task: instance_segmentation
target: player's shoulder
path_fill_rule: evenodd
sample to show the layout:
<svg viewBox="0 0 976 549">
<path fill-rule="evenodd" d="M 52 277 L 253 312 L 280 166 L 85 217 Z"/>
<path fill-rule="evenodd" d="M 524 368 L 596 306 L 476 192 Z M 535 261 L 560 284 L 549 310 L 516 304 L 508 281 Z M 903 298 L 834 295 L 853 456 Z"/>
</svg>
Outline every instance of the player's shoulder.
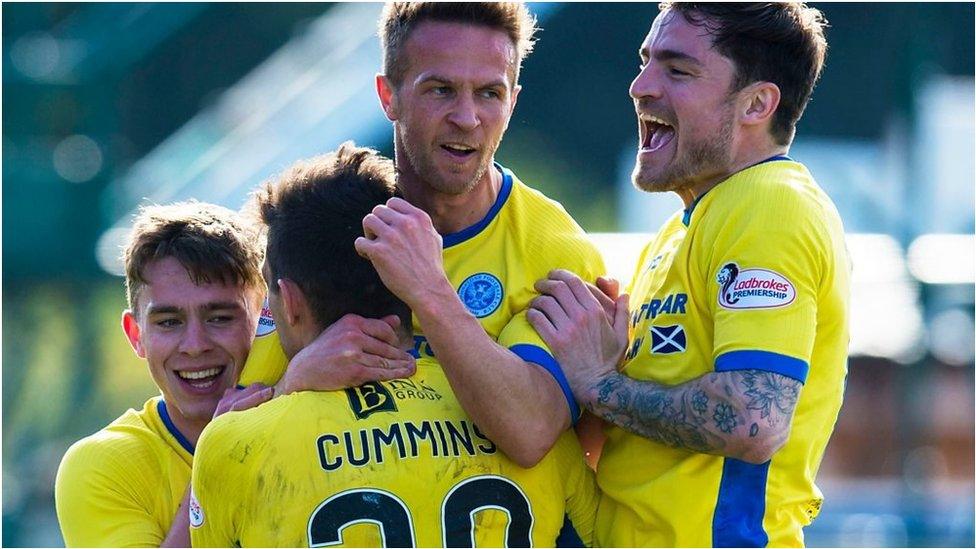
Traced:
<svg viewBox="0 0 976 549">
<path fill-rule="evenodd" d="M 65 455 L 65 459 L 83 460 L 87 459 L 113 461 L 123 456 L 127 459 L 138 458 L 145 458 L 155 453 L 155 447 L 162 441 L 159 435 L 153 428 L 148 417 L 149 411 L 148 406 L 142 410 L 129 409 L 118 418 L 105 427 L 73 444 Z"/>
<path fill-rule="evenodd" d="M 211 421 L 202 431 L 198 444 L 198 450 L 207 446 L 211 443 L 217 443 L 229 440 L 247 440 L 262 435 L 266 426 L 276 422 L 285 415 L 302 393 L 295 393 L 278 397 L 255 407 L 246 410 L 229 412 L 222 414 Z"/>
<path fill-rule="evenodd" d="M 83 483 L 91 485 L 103 483 L 119 483 L 123 484 L 140 483 L 142 479 L 153 477 L 167 469 L 162 462 L 160 451 L 165 444 L 139 411 L 129 410 L 106 427 L 72 444 L 63 456 L 58 472 L 58 485 Z"/>
<path fill-rule="evenodd" d="M 541 192 L 525 184 L 513 175 L 513 186 L 511 199 L 510 222 L 520 232 L 525 250 L 525 259 L 528 263 L 542 265 L 544 271 L 554 268 L 568 268 L 575 271 L 584 270 L 602 271 L 602 257 L 598 249 L 585 232 L 559 202 L 548 197 Z"/>
<path fill-rule="evenodd" d="M 511 170 L 503 169 L 507 176 L 512 177 L 512 187 L 510 199 L 513 212 L 529 225 L 550 230 L 554 228 L 574 232 L 584 232 L 561 203 L 549 197 L 540 191 L 524 183 Z"/>
<path fill-rule="evenodd" d="M 720 185 L 713 191 L 717 198 L 721 197 L 722 207 L 730 209 L 744 209 L 759 213 L 763 211 L 781 214 L 792 212 L 815 214 L 822 211 L 830 200 L 816 182 L 807 168 L 801 163 L 786 158 L 766 161 L 739 172 Z"/>
<path fill-rule="evenodd" d="M 817 184 L 804 165 L 788 159 L 764 162 L 741 171 L 719 184 L 702 197 L 697 209 L 707 211 L 707 215 L 700 215 L 704 222 L 701 229 L 727 232 L 730 225 L 738 227 L 742 231 L 769 235 L 773 234 L 811 231 L 817 233 L 824 231 L 827 226 L 840 226 L 839 216 L 835 207 L 827 195 Z"/>
</svg>

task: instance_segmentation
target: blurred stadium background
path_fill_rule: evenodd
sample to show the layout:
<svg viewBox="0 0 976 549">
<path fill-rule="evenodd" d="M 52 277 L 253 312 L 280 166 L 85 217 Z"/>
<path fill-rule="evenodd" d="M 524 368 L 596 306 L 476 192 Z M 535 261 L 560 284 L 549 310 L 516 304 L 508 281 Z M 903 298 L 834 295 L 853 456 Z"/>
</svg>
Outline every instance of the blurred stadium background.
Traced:
<svg viewBox="0 0 976 549">
<path fill-rule="evenodd" d="M 54 546 L 62 544 L 53 505 L 53 478 L 67 446 L 144 401 L 154 388 L 117 327 L 124 301 L 116 257 L 132 211 L 138 204 L 194 197 L 238 208 L 253 185 L 299 158 L 325 151 L 350 138 L 391 153 L 391 131 L 377 107 L 372 78 L 380 63 L 375 31 L 378 4 L 62 4 L 4 3 L 2 9 L 3 334 L 2 367 L 3 546 Z M 820 4 L 830 21 L 827 69 L 802 122 L 792 156 L 807 164 L 841 209 L 855 266 L 851 355 L 846 401 L 818 480 L 827 498 L 820 517 L 806 532 L 809 546 L 972 546 L 974 542 L 974 131 L 974 6 L 970 4 L 842 4 Z M 627 88 L 637 69 L 637 48 L 657 10 L 653 4 L 532 4 L 544 29 L 535 53 L 525 62 L 519 106 L 497 158 L 527 181 L 561 202 L 602 245 L 615 271 L 624 275 L 644 236 L 604 234 L 652 232 L 679 205 L 675 197 L 641 195 L 628 185 L 637 131 Z"/>
</svg>

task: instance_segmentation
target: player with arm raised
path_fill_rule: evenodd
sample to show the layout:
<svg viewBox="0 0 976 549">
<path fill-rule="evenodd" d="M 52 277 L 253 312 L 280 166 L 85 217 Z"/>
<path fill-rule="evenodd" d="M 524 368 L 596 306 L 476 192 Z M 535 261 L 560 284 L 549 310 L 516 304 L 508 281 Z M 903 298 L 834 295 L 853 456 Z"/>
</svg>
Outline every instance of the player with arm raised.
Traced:
<svg viewBox="0 0 976 549">
<path fill-rule="evenodd" d="M 584 463 L 574 435 L 567 430 L 538 465 L 524 470 L 505 456 L 462 409 L 439 363 L 423 356 L 414 375 L 406 379 L 368 383 L 340 392 L 294 392 L 248 411 L 224 415 L 210 424 L 202 435 L 193 474 L 192 534 L 193 546 L 393 546 L 553 546 L 568 513 L 583 541 L 590 541 L 597 497 L 593 476 Z M 269 299 L 285 355 L 293 358 L 333 323 L 352 314 L 375 319 L 395 315 L 403 320 L 397 331 L 403 348 L 413 347 L 409 308 L 385 287 L 371 263 L 358 255 L 353 242 L 363 235 L 361 220 L 373 208 L 394 196 L 394 164 L 371 150 L 345 144 L 336 152 L 299 163 L 255 193 L 255 201 L 269 233 L 264 273 L 270 289 Z"/>
<path fill-rule="evenodd" d="M 523 3 L 394 2 L 386 5 L 379 25 L 385 65 L 376 82 L 381 107 L 393 125 L 398 184 L 403 196 L 378 207 L 363 222 L 368 237 L 356 245 L 373 263 L 389 288 L 414 310 L 415 355 L 437 357 L 463 407 L 510 458 L 526 467 L 538 462 L 559 436 L 580 414 L 557 361 L 527 321 L 524 312 L 535 295 L 534 282 L 556 267 L 570 270 L 589 282 L 605 272 L 601 256 L 563 207 L 522 183 L 511 171 L 494 162 L 494 156 L 516 106 L 520 63 L 531 49 L 536 22 Z M 275 381 L 252 373 L 269 369 L 254 359 L 244 372 L 248 380 Z"/>
<path fill-rule="evenodd" d="M 542 293 L 529 316 L 563 366 L 576 395 L 585 407 L 612 424 L 597 470 L 602 494 L 596 531 L 599 546 L 802 546 L 803 528 L 817 516 L 823 497 L 813 481 L 841 405 L 846 370 L 850 265 L 836 208 L 803 165 L 786 156 L 798 121 L 820 73 L 826 49 L 821 13 L 800 3 L 664 3 L 640 49 L 641 71 L 629 88 L 639 120 L 639 150 L 633 176 L 635 187 L 650 192 L 674 191 L 687 207 L 667 221 L 643 252 L 628 292 L 614 303 L 570 274 L 558 271 L 538 285 Z M 609 320 L 603 310 L 611 304 L 618 308 Z"/>
</svg>

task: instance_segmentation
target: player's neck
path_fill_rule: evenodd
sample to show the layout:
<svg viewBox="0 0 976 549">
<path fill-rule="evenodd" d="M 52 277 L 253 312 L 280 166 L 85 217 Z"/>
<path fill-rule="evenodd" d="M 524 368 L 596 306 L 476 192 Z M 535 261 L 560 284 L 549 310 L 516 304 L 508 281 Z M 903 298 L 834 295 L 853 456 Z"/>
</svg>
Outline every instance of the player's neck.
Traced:
<svg viewBox="0 0 976 549">
<path fill-rule="evenodd" d="M 398 184 L 406 200 L 424 211 L 430 216 L 435 229 L 442 235 L 455 233 L 473 225 L 482 219 L 493 206 L 502 184 L 502 174 L 492 165 L 470 191 L 463 194 L 447 194 L 436 191 L 414 171 L 409 167 L 398 170 Z"/>
<path fill-rule="evenodd" d="M 210 419 L 200 420 L 195 420 L 184 417 L 176 406 L 167 403 L 166 410 L 173 425 L 180 434 L 195 448 L 201 433 L 210 421 Z"/>
<path fill-rule="evenodd" d="M 788 154 L 789 145 L 778 145 L 768 140 L 761 141 L 744 143 L 735 149 L 732 160 L 725 170 L 718 171 L 704 176 L 697 183 L 676 191 L 684 203 L 685 208 L 689 208 L 696 200 L 723 181 L 739 172 L 775 156 Z"/>
</svg>

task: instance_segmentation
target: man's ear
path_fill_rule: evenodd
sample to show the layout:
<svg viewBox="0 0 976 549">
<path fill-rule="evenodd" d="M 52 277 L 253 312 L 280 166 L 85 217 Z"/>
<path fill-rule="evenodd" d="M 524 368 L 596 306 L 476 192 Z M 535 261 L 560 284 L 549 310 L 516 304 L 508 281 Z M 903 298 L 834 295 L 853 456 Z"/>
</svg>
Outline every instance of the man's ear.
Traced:
<svg viewBox="0 0 976 549">
<path fill-rule="evenodd" d="M 517 102 L 518 95 L 522 88 L 521 85 L 515 85 L 512 89 L 510 100 L 510 110 L 508 118 L 505 123 L 505 130 L 507 131 L 509 123 L 514 114 L 514 112 Z"/>
<path fill-rule="evenodd" d="M 781 96 L 779 87 L 771 82 L 756 82 L 743 89 L 740 93 L 742 100 L 742 108 L 740 112 L 740 119 L 743 124 L 752 126 L 756 125 L 771 124 L 774 115 L 778 107 Z"/>
<path fill-rule="evenodd" d="M 388 120 L 395 121 L 398 119 L 398 104 L 394 86 L 388 77 L 382 74 L 377 74 L 375 78 L 376 88 L 377 93 L 382 109 Z"/>
<path fill-rule="evenodd" d="M 123 312 L 121 322 L 122 328 L 128 340 L 134 351 L 139 358 L 146 359 L 146 354 L 141 339 L 141 329 L 132 311 L 127 310 Z"/>
<path fill-rule="evenodd" d="M 300 287 L 292 280 L 285 278 L 277 279 L 278 291 L 280 294 L 283 311 L 286 318 L 281 320 L 280 322 L 287 322 L 289 326 L 294 326 L 300 322 L 303 317 L 310 314 L 306 298 Z M 276 318 L 276 322 L 280 321 Z"/>
</svg>

